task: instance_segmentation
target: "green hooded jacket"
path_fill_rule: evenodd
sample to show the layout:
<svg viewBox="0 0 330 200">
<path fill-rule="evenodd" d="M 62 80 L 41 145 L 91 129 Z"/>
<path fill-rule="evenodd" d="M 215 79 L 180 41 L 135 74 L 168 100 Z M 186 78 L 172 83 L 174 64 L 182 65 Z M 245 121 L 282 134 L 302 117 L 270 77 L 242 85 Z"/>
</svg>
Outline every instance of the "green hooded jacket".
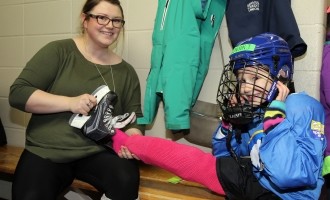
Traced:
<svg viewBox="0 0 330 200">
<path fill-rule="evenodd" d="M 137 119 L 138 124 L 151 124 L 157 113 L 159 103 L 163 101 L 164 105 L 165 119 L 165 124 L 167 129 L 175 130 L 190 129 L 190 110 L 195 103 L 197 99 L 208 71 L 212 51 L 224 14 L 226 6 L 226 0 L 209 0 L 205 1 L 197 0 L 158 0 L 158 8 L 152 38 L 153 46 L 151 58 L 151 68 L 147 80 L 144 103 L 144 117 Z"/>
</svg>

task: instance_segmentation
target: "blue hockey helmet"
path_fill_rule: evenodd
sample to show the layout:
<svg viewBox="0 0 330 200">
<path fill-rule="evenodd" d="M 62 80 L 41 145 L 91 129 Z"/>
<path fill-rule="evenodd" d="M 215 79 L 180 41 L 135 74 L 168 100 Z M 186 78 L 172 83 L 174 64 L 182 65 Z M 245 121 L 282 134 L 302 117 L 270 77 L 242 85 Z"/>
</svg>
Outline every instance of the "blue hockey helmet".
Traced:
<svg viewBox="0 0 330 200">
<path fill-rule="evenodd" d="M 263 119 L 264 111 L 268 104 L 274 98 L 275 92 L 270 92 L 264 88 L 257 88 L 257 86 L 253 86 L 253 90 L 250 94 L 243 96 L 240 93 L 240 88 L 242 83 L 237 77 L 237 71 L 242 69 L 242 73 L 253 73 L 246 68 L 252 66 L 257 69 L 254 73 L 258 73 L 259 69 L 267 70 L 269 74 L 265 78 L 273 81 L 273 86 L 270 88 L 276 88 L 275 80 L 279 80 L 286 84 L 292 80 L 293 70 L 293 62 L 291 53 L 287 43 L 285 40 L 278 36 L 270 33 L 265 33 L 249 38 L 239 43 L 233 50 L 231 55 L 229 56 L 230 60 L 228 64 L 224 68 L 220 80 L 218 89 L 217 100 L 224 117 L 233 124 L 246 124 L 250 122 L 255 118 Z M 239 100 L 247 97 L 244 96 L 250 96 L 249 98 L 253 99 L 258 99 L 258 102 L 250 102 L 246 101 L 242 102 Z M 234 98 L 239 101 L 234 105 L 230 104 L 230 100 Z M 258 94 L 263 93 L 264 95 L 254 98 L 254 93 Z"/>
<path fill-rule="evenodd" d="M 288 72 L 289 77 L 286 77 L 290 80 L 288 81 L 292 80 L 293 70 L 293 61 L 291 52 L 289 47 L 286 41 L 280 37 L 274 34 L 270 33 L 263 33 L 240 42 L 237 45 L 233 50 L 231 55 L 229 56 L 231 65 L 232 65 L 234 72 L 246 66 L 252 66 L 257 64 L 262 65 L 268 67 L 270 74 L 273 78 L 278 76 L 279 72 L 284 66 Z"/>
</svg>

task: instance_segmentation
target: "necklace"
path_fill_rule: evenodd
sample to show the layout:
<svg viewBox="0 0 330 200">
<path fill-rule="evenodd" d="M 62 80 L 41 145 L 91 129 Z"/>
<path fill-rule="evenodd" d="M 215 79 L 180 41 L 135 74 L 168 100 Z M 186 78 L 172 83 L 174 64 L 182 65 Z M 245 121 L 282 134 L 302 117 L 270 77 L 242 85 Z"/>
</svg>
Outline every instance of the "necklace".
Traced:
<svg viewBox="0 0 330 200">
<path fill-rule="evenodd" d="M 103 76 L 95 63 L 93 63 L 99 74 L 103 80 L 104 82 L 108 87 L 110 89 L 108 84 L 107 83 L 104 77 Z M 110 64 L 110 71 L 111 73 L 113 86 L 114 90 L 113 89 L 114 93 L 116 90 L 114 81 L 113 70 L 112 72 L 112 67 Z"/>
<path fill-rule="evenodd" d="M 107 85 L 109 89 L 110 89 L 110 88 L 105 79 L 101 73 L 98 67 L 97 68 L 97 64 L 91 61 L 90 62 L 93 63 L 94 66 L 98 72 L 102 79 L 105 84 L 106 85 Z M 114 79 L 112 68 L 111 64 L 110 67 L 110 73 L 111 71 L 112 82 L 114 90 L 113 89 L 114 93 L 116 91 Z M 90 60 L 92 60 L 92 58 L 87 50 L 85 39 L 83 37 L 84 49 L 85 51 L 87 56 L 88 56 Z"/>
</svg>

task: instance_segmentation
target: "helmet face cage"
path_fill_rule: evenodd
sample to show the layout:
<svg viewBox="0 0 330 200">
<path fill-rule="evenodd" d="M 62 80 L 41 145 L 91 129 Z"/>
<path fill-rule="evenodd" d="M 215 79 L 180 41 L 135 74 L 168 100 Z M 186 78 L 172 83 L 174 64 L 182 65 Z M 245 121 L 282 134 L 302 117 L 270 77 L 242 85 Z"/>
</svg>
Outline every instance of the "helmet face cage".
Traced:
<svg viewBox="0 0 330 200">
<path fill-rule="evenodd" d="M 267 88 L 269 89 L 273 81 L 270 73 L 268 67 L 254 61 L 242 59 L 242 60 L 233 61 L 226 65 L 221 76 L 218 89 L 217 101 L 223 113 L 224 118 L 233 124 L 246 124 L 250 122 L 255 118 L 259 118 L 262 119 L 264 114 L 264 110 L 267 106 L 266 98 L 269 92 Z M 242 65 L 239 70 L 234 70 L 236 64 Z M 247 81 L 245 77 L 250 77 L 252 81 Z M 263 78 L 262 84 L 259 83 Z M 248 92 L 244 92 L 244 90 L 248 90 Z"/>
</svg>

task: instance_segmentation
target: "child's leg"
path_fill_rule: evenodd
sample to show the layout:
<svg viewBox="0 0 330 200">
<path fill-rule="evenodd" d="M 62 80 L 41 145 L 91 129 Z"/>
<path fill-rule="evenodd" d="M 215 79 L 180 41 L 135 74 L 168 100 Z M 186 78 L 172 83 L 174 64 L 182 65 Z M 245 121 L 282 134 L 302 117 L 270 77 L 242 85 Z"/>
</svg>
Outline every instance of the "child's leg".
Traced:
<svg viewBox="0 0 330 200">
<path fill-rule="evenodd" d="M 219 194 L 224 195 L 223 189 L 219 182 L 216 171 L 216 159 L 212 154 L 204 152 L 198 148 L 187 145 L 177 143 L 170 140 L 154 137 L 136 135 L 132 136 L 128 136 L 118 129 L 113 137 L 113 147 L 117 153 L 121 146 L 126 146 L 129 150 L 143 161 L 148 164 L 160 167 L 173 173 L 179 176 L 185 180 L 196 182 L 201 184 L 207 187 L 211 190 Z"/>
</svg>

